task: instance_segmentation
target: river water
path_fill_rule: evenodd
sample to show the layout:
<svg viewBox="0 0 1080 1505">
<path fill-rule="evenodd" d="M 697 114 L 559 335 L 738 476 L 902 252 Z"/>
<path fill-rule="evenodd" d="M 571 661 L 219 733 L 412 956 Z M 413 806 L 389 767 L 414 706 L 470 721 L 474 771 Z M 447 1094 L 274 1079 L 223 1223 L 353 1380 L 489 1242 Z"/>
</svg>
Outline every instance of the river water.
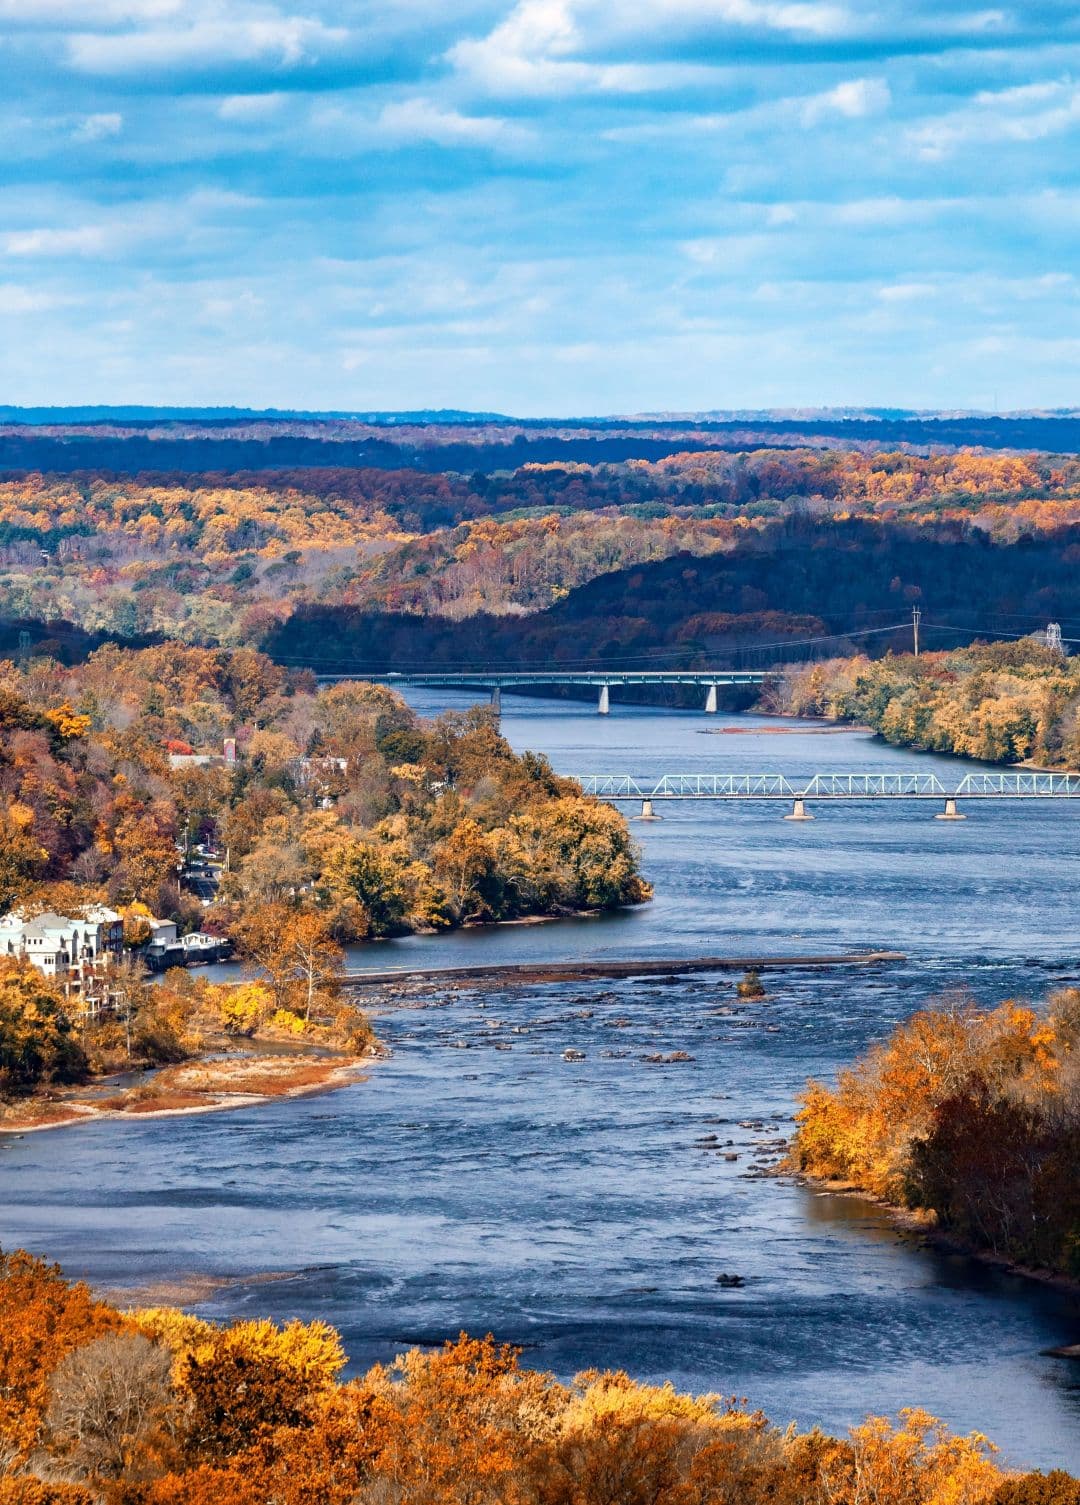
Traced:
<svg viewBox="0 0 1080 1505">
<path fill-rule="evenodd" d="M 685 804 L 664 806 L 662 822 L 634 825 L 657 896 L 651 905 L 618 916 L 404 940 L 356 951 L 352 966 L 458 965 L 486 961 L 902 949 L 908 960 L 871 970 L 770 975 L 767 999 L 739 1004 L 731 975 L 470 989 L 381 1015 L 377 1026 L 395 1054 L 362 1081 L 332 1095 L 221 1115 L 86 1126 L 0 1142 L 0 1240 L 44 1253 L 106 1289 L 210 1275 L 223 1282 L 197 1309 L 211 1316 L 323 1317 L 342 1331 L 354 1370 L 465 1329 L 525 1345 L 525 1361 L 565 1376 L 585 1367 L 622 1367 L 637 1376 L 745 1396 L 775 1419 L 842 1429 L 863 1416 L 918 1403 L 960 1429 L 986 1431 L 1016 1464 L 1080 1468 L 1080 1362 L 1045 1357 L 1047 1347 L 1080 1341 L 1077 1300 L 927 1249 L 894 1231 L 874 1207 L 754 1174 L 771 1141 L 788 1132 L 796 1094 L 809 1075 L 827 1076 L 930 997 L 959 988 L 988 1003 L 1077 981 L 1075 807 L 978 804 L 960 825 L 934 821 L 934 807 L 907 804 L 837 805 L 804 826 L 783 821 L 779 806 Z M 961 765 L 888 749 L 863 733 L 776 735 L 777 722 L 616 707 L 606 720 L 586 706 L 506 698 L 503 729 L 516 747 L 546 751 L 560 772 L 819 771 L 921 767 L 953 779 Z M 692 1061 L 658 1066 L 641 1057 L 685 1050 Z M 453 696 L 417 692 L 421 711 L 453 703 Z M 744 1277 L 740 1289 L 717 1284 L 722 1272 Z M 740 727 L 736 735 L 705 734 L 716 724 Z"/>
</svg>

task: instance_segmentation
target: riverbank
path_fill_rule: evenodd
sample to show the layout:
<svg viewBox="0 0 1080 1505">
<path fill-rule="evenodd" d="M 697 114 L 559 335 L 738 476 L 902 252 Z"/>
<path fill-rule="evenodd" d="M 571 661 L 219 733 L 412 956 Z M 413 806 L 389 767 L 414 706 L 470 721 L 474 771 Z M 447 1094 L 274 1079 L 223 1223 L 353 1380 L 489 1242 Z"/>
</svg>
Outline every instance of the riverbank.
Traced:
<svg viewBox="0 0 1080 1505">
<path fill-rule="evenodd" d="M 1080 1295 L 1080 1280 L 1058 1271 L 1030 1267 L 993 1252 L 951 1237 L 937 1226 L 936 1215 L 931 1209 L 908 1209 L 875 1196 L 857 1183 L 812 1176 L 781 1163 L 773 1173 L 819 1193 L 856 1200 L 872 1206 L 885 1214 L 899 1232 L 921 1238 L 925 1245 L 945 1254 L 962 1256 L 1003 1273 L 1071 1294 Z M 1045 1351 L 1054 1357 L 1080 1358 L 1080 1344 L 1069 1344 Z"/>
<path fill-rule="evenodd" d="M 363 1057 L 321 1048 L 283 1054 L 270 1042 L 252 1042 L 244 1052 L 226 1056 L 207 1054 L 195 1060 L 135 1074 L 100 1078 L 71 1087 L 49 1087 L 0 1107 L 0 1135 L 20 1135 L 104 1119 L 154 1118 L 226 1111 L 329 1091 L 357 1080 L 365 1068 L 384 1054 L 379 1047 Z"/>
</svg>

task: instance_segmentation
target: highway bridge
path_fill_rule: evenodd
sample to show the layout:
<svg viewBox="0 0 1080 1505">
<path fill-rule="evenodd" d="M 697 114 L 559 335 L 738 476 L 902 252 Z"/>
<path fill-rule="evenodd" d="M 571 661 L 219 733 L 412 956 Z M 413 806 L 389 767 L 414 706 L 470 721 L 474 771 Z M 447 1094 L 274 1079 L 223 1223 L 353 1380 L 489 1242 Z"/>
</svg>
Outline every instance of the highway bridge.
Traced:
<svg viewBox="0 0 1080 1505">
<path fill-rule="evenodd" d="M 972 771 L 953 783 L 945 783 L 937 774 L 905 771 L 857 772 L 849 771 L 821 772 L 804 776 L 769 772 L 713 774 L 676 773 L 653 777 L 638 777 L 622 773 L 574 775 L 586 793 L 608 802 L 641 801 L 641 817 L 656 819 L 656 805 L 668 801 L 762 801 L 791 803 L 790 820 L 813 820 L 806 806 L 811 802 L 930 801 L 944 804 L 939 819 L 964 820 L 958 809 L 958 801 L 1033 801 L 1080 799 L 1080 774 L 1039 772 L 1034 770 Z"/>
<path fill-rule="evenodd" d="M 450 672 L 408 672 L 369 676 L 377 682 L 393 686 L 405 685 L 480 690 L 488 694 L 496 709 L 500 708 L 502 690 L 570 686 L 594 688 L 597 692 L 597 710 L 600 715 L 609 714 L 611 691 L 619 687 L 654 685 L 695 686 L 703 692 L 705 712 L 712 714 L 718 711 L 718 688 L 734 686 L 759 686 L 783 672 L 782 668 L 770 671 L 698 670 L 578 670 L 554 668 L 547 670 L 491 669 Z M 351 676 L 319 676 L 324 680 Z"/>
</svg>

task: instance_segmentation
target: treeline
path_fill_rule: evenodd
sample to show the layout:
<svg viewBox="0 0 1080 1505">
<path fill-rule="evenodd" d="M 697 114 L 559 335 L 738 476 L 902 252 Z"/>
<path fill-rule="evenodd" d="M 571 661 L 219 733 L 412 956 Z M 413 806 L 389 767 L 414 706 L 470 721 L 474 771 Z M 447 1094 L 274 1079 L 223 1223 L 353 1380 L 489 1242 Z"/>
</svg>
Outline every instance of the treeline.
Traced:
<svg viewBox="0 0 1080 1505">
<path fill-rule="evenodd" d="M 944 416 L 892 413 L 777 418 L 764 413 L 748 417 L 532 420 L 465 414 L 401 414 L 390 424 L 345 416 L 245 414 L 229 417 L 146 417 L 140 421 L 111 414 L 42 415 L 48 422 L 23 422 L 14 410 L 0 432 L 0 467 L 59 471 L 95 467 L 127 472 L 152 469 L 196 470 L 368 464 L 441 470 L 507 469 L 528 463 L 612 463 L 634 458 L 654 459 L 694 449 L 737 451 L 765 447 L 863 448 L 870 451 L 905 446 L 934 449 L 962 447 L 1075 453 L 1080 451 L 1080 420 L 1073 414 Z"/>
<path fill-rule="evenodd" d="M 776 708 L 790 714 L 866 723 L 891 744 L 1010 764 L 1031 760 L 1041 766 L 1080 767 L 1080 660 L 1063 658 L 1059 652 L 1031 640 L 979 645 L 953 651 L 889 657 L 872 662 L 861 656 L 788 669 L 775 699 Z"/>
<path fill-rule="evenodd" d="M 984 1437 L 958 1437 L 922 1411 L 906 1411 L 897 1424 L 873 1417 L 842 1438 L 776 1427 L 742 1402 L 634 1382 L 623 1373 L 586 1372 L 568 1385 L 520 1366 L 515 1349 L 464 1336 L 428 1354 L 415 1350 L 350 1382 L 339 1379 L 346 1360 L 337 1333 L 323 1323 L 245 1321 L 222 1327 L 168 1308 L 120 1312 L 36 1259 L 18 1252 L 0 1259 L 0 1505 L 462 1505 L 922 1505 L 1079 1505 L 1080 1482 L 1063 1473 L 1010 1475 L 997 1464 Z"/>
<path fill-rule="evenodd" d="M 969 1004 L 920 1012 L 841 1076 L 834 1088 L 811 1082 L 804 1099 L 791 1157 L 794 1167 L 812 1176 L 852 1184 L 893 1204 L 931 1214 L 940 1230 L 966 1245 L 1032 1267 L 1080 1276 L 1080 989 L 1055 993 L 1044 1011 L 1011 1002 L 987 1013 Z"/>
<path fill-rule="evenodd" d="M 184 925 L 228 931 L 251 953 L 269 956 L 281 937 L 304 925 L 330 945 L 375 936 L 522 916 L 610 908 L 647 898 L 625 822 L 611 807 L 581 796 L 579 785 L 556 776 L 543 758 L 514 755 L 485 710 L 420 722 L 396 693 L 367 683 L 345 682 L 319 691 L 309 675 L 290 673 L 253 650 L 205 650 L 173 644 L 135 651 L 106 646 L 72 668 L 44 659 L 0 664 L 0 912 L 35 899 L 42 885 L 71 884 L 53 905 L 103 898 L 122 907 L 138 901 Z M 208 911 L 178 886 L 179 853 L 202 840 L 228 855 L 218 903 Z M 221 756 L 226 737 L 236 741 L 236 762 Z"/>
</svg>

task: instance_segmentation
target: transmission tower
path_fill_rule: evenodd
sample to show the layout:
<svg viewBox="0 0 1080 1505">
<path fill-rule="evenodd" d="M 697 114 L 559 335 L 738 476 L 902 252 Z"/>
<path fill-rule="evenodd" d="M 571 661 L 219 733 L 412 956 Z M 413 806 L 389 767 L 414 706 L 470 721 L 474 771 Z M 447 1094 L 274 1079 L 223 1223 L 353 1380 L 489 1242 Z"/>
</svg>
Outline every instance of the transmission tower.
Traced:
<svg viewBox="0 0 1080 1505">
<path fill-rule="evenodd" d="M 1047 625 L 1045 637 L 1046 641 L 1046 646 L 1060 656 L 1064 656 L 1064 649 L 1061 626 L 1057 622 L 1052 622 Z"/>
</svg>

